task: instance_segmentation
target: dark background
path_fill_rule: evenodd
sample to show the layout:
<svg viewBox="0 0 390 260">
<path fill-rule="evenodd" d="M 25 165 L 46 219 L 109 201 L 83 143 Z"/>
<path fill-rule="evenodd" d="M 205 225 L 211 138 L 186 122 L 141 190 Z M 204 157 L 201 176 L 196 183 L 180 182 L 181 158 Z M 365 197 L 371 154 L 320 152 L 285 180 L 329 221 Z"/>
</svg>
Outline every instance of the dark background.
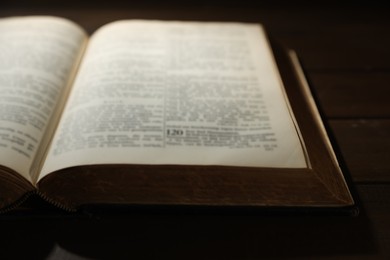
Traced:
<svg viewBox="0 0 390 260">
<path fill-rule="evenodd" d="M 390 259 L 390 59 L 390 10 L 385 5 L 375 1 L 273 1 L 131 1 L 53 1 L 45 0 L 28 1 L 0 1 L 0 16 L 31 15 L 55 15 L 72 19 L 91 33 L 103 24 L 120 19 L 149 19 L 258 22 L 264 25 L 273 38 L 285 46 L 297 50 L 324 118 L 358 202 L 360 213 L 358 217 L 342 216 L 333 213 L 283 212 L 267 212 L 255 210 L 179 209 L 138 208 L 79 212 L 75 213 L 66 213 L 48 205 L 37 198 L 31 198 L 17 210 L 0 216 L 0 259 L 42 259 L 59 252 L 94 258 L 124 259 L 250 259 L 288 258 L 309 259 Z M 30 210 L 36 206 L 41 210 Z"/>
</svg>

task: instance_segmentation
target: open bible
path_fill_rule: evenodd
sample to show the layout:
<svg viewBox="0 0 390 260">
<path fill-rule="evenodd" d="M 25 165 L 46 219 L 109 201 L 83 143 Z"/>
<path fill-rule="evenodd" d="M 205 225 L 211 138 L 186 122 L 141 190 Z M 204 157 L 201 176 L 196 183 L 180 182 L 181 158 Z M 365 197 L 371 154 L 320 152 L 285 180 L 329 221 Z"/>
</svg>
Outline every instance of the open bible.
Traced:
<svg viewBox="0 0 390 260">
<path fill-rule="evenodd" d="M 11 208 L 31 193 L 37 193 L 48 201 L 64 209 L 73 210 L 88 204 L 152 205 L 251 206 L 284 207 L 348 207 L 354 203 L 295 55 L 272 47 L 262 25 L 238 23 L 153 21 L 129 20 L 112 22 L 100 28 L 90 37 L 75 23 L 59 17 L 14 17 L 0 19 L 0 207 L 4 210 Z"/>
</svg>

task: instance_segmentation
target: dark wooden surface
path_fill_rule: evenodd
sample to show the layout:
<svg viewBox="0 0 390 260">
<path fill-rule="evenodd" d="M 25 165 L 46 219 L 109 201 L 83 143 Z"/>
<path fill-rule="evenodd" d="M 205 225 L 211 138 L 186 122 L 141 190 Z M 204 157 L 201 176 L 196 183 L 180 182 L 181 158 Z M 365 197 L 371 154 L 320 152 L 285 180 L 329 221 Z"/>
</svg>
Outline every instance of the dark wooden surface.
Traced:
<svg viewBox="0 0 390 260">
<path fill-rule="evenodd" d="M 327 214 L 308 215 L 276 212 L 272 213 L 245 211 L 131 209 L 113 215 L 103 211 L 95 214 L 65 214 L 37 200 L 26 202 L 38 204 L 42 209 L 39 214 L 26 215 L 15 213 L 0 216 L 0 258 L 43 259 L 58 252 L 92 258 L 126 259 L 244 259 L 294 258 L 299 259 L 390 259 L 390 28 L 389 9 L 376 3 L 350 2 L 341 5 L 335 1 L 306 5 L 301 1 L 296 5 L 283 1 L 274 2 L 238 1 L 223 2 L 192 1 L 187 5 L 177 1 L 151 1 L 128 4 L 124 1 L 86 2 L 77 7 L 76 1 L 7 1 L 0 5 L 0 16 L 47 14 L 67 17 L 80 24 L 91 33 L 105 23 L 120 19 L 153 19 L 262 22 L 271 34 L 281 43 L 296 50 L 301 59 L 331 134 L 346 166 L 347 172 L 360 207 L 360 214 L 357 218 Z"/>
</svg>

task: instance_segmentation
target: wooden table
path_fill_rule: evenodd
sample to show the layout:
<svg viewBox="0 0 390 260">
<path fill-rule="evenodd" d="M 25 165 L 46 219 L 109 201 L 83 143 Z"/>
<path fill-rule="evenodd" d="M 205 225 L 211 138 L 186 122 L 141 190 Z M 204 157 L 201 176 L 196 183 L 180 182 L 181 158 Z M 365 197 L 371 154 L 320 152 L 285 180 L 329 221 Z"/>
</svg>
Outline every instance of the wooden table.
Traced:
<svg viewBox="0 0 390 260">
<path fill-rule="evenodd" d="M 192 2 L 188 5 L 170 1 L 152 1 L 127 4 L 117 0 L 106 2 L 77 4 L 74 0 L 54 4 L 49 0 L 34 1 L 9 1 L 0 5 L 0 16 L 47 14 L 66 17 L 75 21 L 91 32 L 107 22 L 122 19 L 151 19 L 262 22 L 273 37 L 283 44 L 296 50 L 302 62 L 320 107 L 344 162 L 360 207 L 360 215 L 356 217 L 337 216 L 326 214 L 311 215 L 253 212 L 135 209 L 113 215 L 105 212 L 91 216 L 87 214 L 66 214 L 35 199 L 28 201 L 26 205 L 37 204 L 42 210 L 27 215 L 18 211 L 0 216 L 0 258 L 42 259 L 61 248 L 74 254 L 87 257 L 112 259 L 121 258 L 220 259 L 256 259 L 288 257 L 315 259 L 390 259 L 390 28 L 389 9 L 373 4 L 338 5 L 332 2 L 325 5 L 307 6 L 301 3 L 297 5 L 282 1 L 282 6 L 268 2 L 257 4 L 252 1 L 215 1 L 211 3 L 206 1 Z"/>
</svg>

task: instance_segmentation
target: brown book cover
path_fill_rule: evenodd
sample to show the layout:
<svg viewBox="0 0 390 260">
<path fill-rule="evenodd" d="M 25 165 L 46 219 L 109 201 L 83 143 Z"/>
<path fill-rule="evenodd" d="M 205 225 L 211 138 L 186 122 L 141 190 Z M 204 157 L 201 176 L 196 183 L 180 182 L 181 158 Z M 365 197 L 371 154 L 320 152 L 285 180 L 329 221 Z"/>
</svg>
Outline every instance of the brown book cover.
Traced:
<svg viewBox="0 0 390 260">
<path fill-rule="evenodd" d="M 257 208 L 306 208 L 339 209 L 353 207 L 355 204 L 342 172 L 301 67 L 295 53 L 272 43 L 272 51 L 289 103 L 297 129 L 301 137 L 301 144 L 305 152 L 308 168 L 225 166 L 221 165 L 127 164 L 101 164 L 78 166 L 62 169 L 43 177 L 37 184 L 37 188 L 19 177 L 17 173 L 5 167 L 1 168 L 0 182 L 1 198 L 0 203 L 5 211 L 17 206 L 30 193 L 37 193 L 49 202 L 67 210 L 75 210 L 85 205 L 104 205 L 133 206 L 137 205 L 160 206 L 252 207 Z"/>
</svg>

